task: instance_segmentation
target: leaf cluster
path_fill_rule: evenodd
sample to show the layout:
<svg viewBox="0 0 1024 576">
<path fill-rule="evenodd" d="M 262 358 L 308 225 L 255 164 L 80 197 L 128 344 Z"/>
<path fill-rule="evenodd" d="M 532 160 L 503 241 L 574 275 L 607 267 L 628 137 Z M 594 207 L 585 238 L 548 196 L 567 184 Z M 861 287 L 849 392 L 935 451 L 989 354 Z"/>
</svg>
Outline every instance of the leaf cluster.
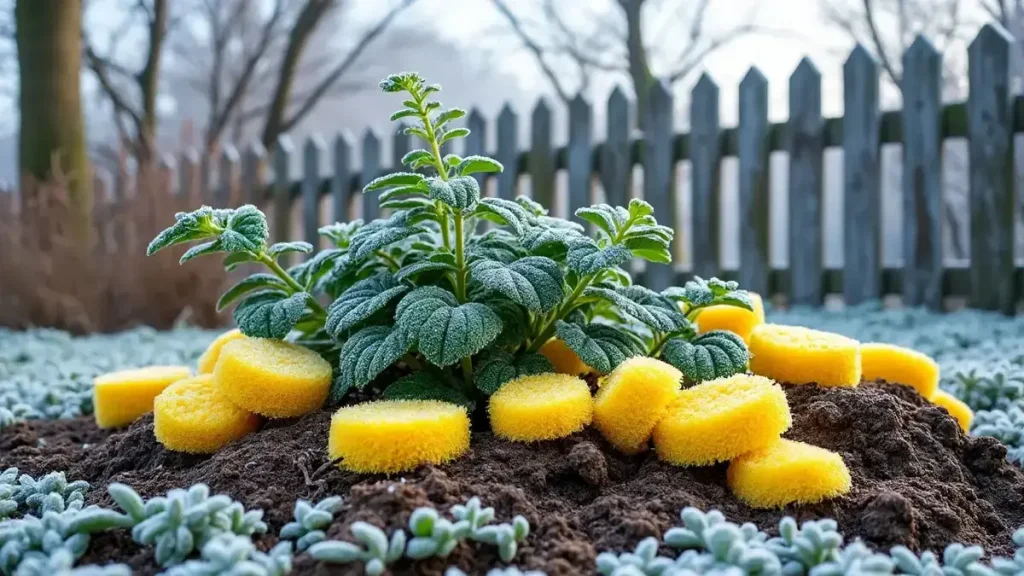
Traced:
<svg viewBox="0 0 1024 576">
<path fill-rule="evenodd" d="M 164 572 L 164 576 L 284 576 L 291 573 L 293 559 L 291 542 L 280 542 L 266 553 L 258 551 L 250 538 L 229 533 L 221 533 L 206 543 L 201 550 L 201 560 L 190 560 L 175 566 Z"/>
<path fill-rule="evenodd" d="M 38 480 L 27 474 L 18 475 L 18 469 L 11 467 L 0 474 L 0 519 L 28 513 L 40 516 L 49 511 L 60 513 L 70 510 L 81 510 L 90 484 L 84 481 L 68 482 L 63 472 L 51 472 Z"/>
<path fill-rule="evenodd" d="M 280 533 L 280 539 L 292 540 L 296 541 L 296 551 L 302 552 L 314 544 L 326 540 L 326 535 L 325 531 L 332 521 L 335 513 L 340 509 L 343 500 L 339 497 L 335 496 L 326 498 L 314 505 L 307 501 L 301 499 L 296 502 L 294 510 L 294 521 L 290 522 L 283 527 Z"/>
<path fill-rule="evenodd" d="M 86 552 L 91 534 L 109 529 L 129 526 L 132 519 L 107 509 L 90 506 L 83 508 L 69 508 L 61 512 L 48 510 L 39 517 L 30 514 L 21 518 L 0 522 L 0 574 L 7 576 L 34 571 L 55 564 L 66 564 L 69 555 L 71 564 Z M 56 559 L 51 558 L 56 555 L 61 555 Z"/>
</svg>

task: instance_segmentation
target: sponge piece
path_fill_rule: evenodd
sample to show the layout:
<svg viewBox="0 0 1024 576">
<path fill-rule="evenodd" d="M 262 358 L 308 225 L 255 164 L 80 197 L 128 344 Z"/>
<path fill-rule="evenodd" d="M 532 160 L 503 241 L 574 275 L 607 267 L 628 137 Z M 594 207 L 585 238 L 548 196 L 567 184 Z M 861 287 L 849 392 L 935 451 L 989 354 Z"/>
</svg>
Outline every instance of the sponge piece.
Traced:
<svg viewBox="0 0 1024 576">
<path fill-rule="evenodd" d="M 574 351 L 570 348 L 560 339 L 553 338 L 547 342 L 540 348 L 539 353 L 547 358 L 551 363 L 557 373 L 577 376 L 581 374 L 587 374 L 593 372 L 592 368 L 585 364 Z"/>
<path fill-rule="evenodd" d="M 974 416 L 973 412 L 969 406 L 954 396 L 943 390 L 937 390 L 931 398 L 931 402 L 938 406 L 945 408 L 953 418 L 957 420 L 960 426 L 965 432 L 969 431 Z"/>
<path fill-rule="evenodd" d="M 852 483 L 850 473 L 840 455 L 825 449 L 796 441 L 781 439 L 771 445 L 743 455 L 732 461 L 727 471 L 727 483 L 737 497 L 754 508 L 779 508 L 792 503 L 806 504 L 819 502 L 848 493 Z"/>
<path fill-rule="evenodd" d="M 239 407 L 251 412 L 273 418 L 283 418 L 299 416 L 316 410 L 322 406 L 328 395 L 332 371 L 330 364 L 312 350 L 279 340 L 246 338 L 240 338 L 223 345 L 214 374 L 220 392 Z"/>
<path fill-rule="evenodd" d="M 341 408 L 333 415 L 329 437 L 328 455 L 333 460 L 341 458 L 340 466 L 351 471 L 363 473 L 390 473 L 411 470 L 422 464 L 441 464 L 458 457 L 468 449 L 470 436 L 470 421 L 464 407 L 440 401 L 391 400 L 365 403 Z"/>
<path fill-rule="evenodd" d="M 594 423 L 603 436 L 618 450 L 630 454 L 641 452 L 646 448 L 654 427 L 664 415 L 669 405 L 677 397 L 682 375 L 680 371 L 667 363 L 647 357 L 633 357 L 623 362 L 609 374 L 600 387 L 594 401 Z"/>
<path fill-rule="evenodd" d="M 701 309 L 697 317 L 698 332 L 702 334 L 715 330 L 724 330 L 732 332 L 741 337 L 745 342 L 749 342 L 750 331 L 756 326 L 764 323 L 765 318 L 762 299 L 757 293 L 748 293 L 753 305 L 753 312 L 736 306 L 724 305 L 716 305 Z"/>
<path fill-rule="evenodd" d="M 800 384 L 816 383 L 821 386 L 842 387 L 854 387 L 861 381 L 860 347 L 858 342 L 840 335 L 801 327 L 770 324 L 763 324 L 753 328 L 750 335 L 749 348 L 752 357 L 749 366 L 751 372 L 768 377 L 781 383 Z"/>
<path fill-rule="evenodd" d="M 665 416 L 654 429 L 653 440 L 658 456 L 667 462 L 678 465 L 706 465 L 729 460 L 744 453 L 773 444 L 793 423 L 785 394 L 779 385 L 762 376 L 740 374 L 709 381 L 682 391 Z"/>
<path fill-rule="evenodd" d="M 489 399 L 489 412 L 492 429 L 496 435 L 514 441 L 538 441 L 564 437 L 581 430 L 592 421 L 593 403 L 588 384 L 578 377 L 562 374 L 541 374 L 518 378 L 505 384 Z"/>
<path fill-rule="evenodd" d="M 196 454 L 213 453 L 228 443 L 241 438 L 256 430 L 260 424 L 260 418 L 234 405 L 219 393 L 211 375 L 206 374 L 176 382 L 164 390 L 154 401 L 154 433 L 158 442 L 171 450 Z"/>
<path fill-rule="evenodd" d="M 101 428 L 114 428 L 128 425 L 140 417 L 152 411 L 154 398 L 173 382 L 192 376 L 190 369 L 185 366 L 151 366 L 145 368 L 120 371 L 102 375 L 94 379 L 93 397 L 94 401 L 94 414 L 97 425 Z"/>
<path fill-rule="evenodd" d="M 866 343 L 861 345 L 861 356 L 862 376 L 863 380 L 875 380 L 880 379 L 909 386 L 917 390 L 922 397 L 929 399 L 937 392 L 940 376 L 939 366 L 933 359 L 926 355 L 911 349 L 882 343 Z"/>
<path fill-rule="evenodd" d="M 208 347 L 200 357 L 198 361 L 198 372 L 201 374 L 209 374 L 213 373 L 215 365 L 220 355 L 223 346 L 229 342 L 244 337 L 240 330 L 234 329 L 219 335 Z"/>
</svg>

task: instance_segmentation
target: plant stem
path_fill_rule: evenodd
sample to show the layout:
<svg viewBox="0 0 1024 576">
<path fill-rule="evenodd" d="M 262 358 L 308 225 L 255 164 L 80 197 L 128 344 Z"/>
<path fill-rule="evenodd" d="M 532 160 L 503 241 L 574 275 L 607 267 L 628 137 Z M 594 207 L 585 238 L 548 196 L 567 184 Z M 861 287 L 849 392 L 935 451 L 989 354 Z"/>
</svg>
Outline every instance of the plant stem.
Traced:
<svg viewBox="0 0 1024 576">
<path fill-rule="evenodd" d="M 376 255 L 387 263 L 390 271 L 393 272 L 397 272 L 401 267 L 399 263 L 392 257 L 386 253 L 381 250 L 377 250 Z"/>
<path fill-rule="evenodd" d="M 455 229 L 455 254 L 457 271 L 456 272 L 456 296 L 460 302 L 466 302 L 466 290 L 467 272 L 465 258 L 465 242 L 463 226 L 463 216 L 460 212 L 456 211 L 454 219 Z"/>
<path fill-rule="evenodd" d="M 272 257 L 262 251 L 254 255 L 258 261 L 262 263 L 266 266 L 295 292 L 305 292 L 305 288 L 292 278 Z M 308 299 L 310 307 L 318 317 L 326 317 L 327 313 L 325 309 L 311 296 Z"/>
<path fill-rule="evenodd" d="M 648 354 L 649 357 L 655 358 L 659 357 L 662 349 L 667 342 L 670 338 L 670 334 L 660 334 L 662 335 L 655 334 L 654 344 Z"/>
<path fill-rule="evenodd" d="M 533 353 L 537 352 L 543 345 L 554 334 L 557 323 L 561 319 L 574 309 L 575 302 L 583 293 L 586 288 L 596 279 L 599 273 L 581 278 L 575 289 L 562 303 L 556 310 L 544 326 L 540 333 L 527 350 Z"/>
<path fill-rule="evenodd" d="M 406 353 L 408 354 L 403 355 L 401 359 L 404 362 L 411 368 L 418 371 L 422 371 L 424 368 L 421 362 L 411 353 Z"/>
<path fill-rule="evenodd" d="M 461 363 L 464 385 L 468 391 L 472 391 L 473 387 L 473 366 L 471 357 L 467 356 L 462 358 L 461 359 Z"/>
</svg>

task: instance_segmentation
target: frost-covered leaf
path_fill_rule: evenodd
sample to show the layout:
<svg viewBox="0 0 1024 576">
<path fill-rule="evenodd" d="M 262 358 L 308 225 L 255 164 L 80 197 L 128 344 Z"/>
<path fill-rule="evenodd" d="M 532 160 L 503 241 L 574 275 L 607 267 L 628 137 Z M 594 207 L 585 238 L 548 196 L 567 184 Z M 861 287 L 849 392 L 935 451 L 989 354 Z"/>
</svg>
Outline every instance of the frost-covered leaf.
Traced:
<svg viewBox="0 0 1024 576">
<path fill-rule="evenodd" d="M 463 117 L 466 115 L 466 111 L 460 108 L 452 108 L 439 113 L 433 122 L 435 129 L 440 128 L 449 122 Z"/>
<path fill-rule="evenodd" d="M 318 228 L 318 235 L 328 238 L 337 248 L 347 248 L 353 235 L 364 225 L 363 219 L 358 219 L 348 222 L 340 222 Z"/>
<path fill-rule="evenodd" d="M 335 338 L 340 338 L 348 331 L 369 319 L 375 314 L 386 307 L 394 299 L 409 290 L 408 286 L 399 283 L 389 273 L 382 273 L 358 282 L 340 295 L 329 307 L 325 328 L 328 333 Z"/>
<path fill-rule="evenodd" d="M 503 230 L 490 230 L 484 235 L 473 238 L 466 250 L 467 260 L 471 262 L 480 259 L 494 260 L 508 264 L 527 255 L 518 242 L 515 236 Z"/>
<path fill-rule="evenodd" d="M 296 252 L 308 254 L 312 252 L 314 248 L 310 243 L 302 241 L 295 241 L 291 242 L 279 242 L 272 245 L 268 248 L 267 253 L 270 257 L 275 257 L 285 253 Z"/>
<path fill-rule="evenodd" d="M 264 289 L 274 291 L 278 291 L 286 295 L 290 291 L 288 286 L 279 278 L 275 275 L 267 273 L 256 273 L 240 281 L 226 291 L 219 300 L 216 307 L 219 312 L 242 296 L 255 290 L 260 289 Z"/>
<path fill-rule="evenodd" d="M 519 238 L 523 236 L 532 216 L 516 202 L 499 198 L 482 198 L 476 208 L 474 215 L 502 225 L 509 226 Z"/>
<path fill-rule="evenodd" d="M 411 374 L 396 381 L 387 387 L 382 394 L 384 398 L 394 400 L 436 400 L 466 406 L 474 405 L 462 392 L 453 388 L 450 384 L 434 374 L 425 371 Z"/>
<path fill-rule="evenodd" d="M 428 260 L 424 260 L 404 266 L 395 274 L 394 278 L 400 282 L 413 279 L 420 274 L 431 272 L 455 272 L 457 269 L 452 263 L 438 262 Z"/>
<path fill-rule="evenodd" d="M 332 402 L 338 402 L 351 387 L 362 388 L 409 351 L 413 344 L 405 331 L 391 326 L 369 326 L 358 331 L 349 338 L 342 347 L 340 353 L 339 373 L 335 379 L 330 396 Z"/>
<path fill-rule="evenodd" d="M 149 245 L 147 249 L 148 255 L 170 246 L 200 239 L 215 239 L 195 251 L 190 258 L 202 254 L 218 251 L 232 252 L 245 250 L 254 251 L 261 249 L 269 235 L 265 215 L 252 205 L 245 205 L 237 209 L 217 210 L 205 206 L 188 213 L 176 213 L 175 224 L 160 233 Z"/>
<path fill-rule="evenodd" d="M 396 325 L 407 333 L 427 360 L 440 367 L 452 365 L 464 357 L 473 355 L 492 342 L 502 332 L 502 322 L 499 316 L 487 306 L 481 303 L 471 302 L 460 305 L 454 295 L 438 287 L 426 286 L 408 293 L 400 302 L 396 311 Z"/>
<path fill-rule="evenodd" d="M 429 232 L 427 228 L 411 224 L 410 220 L 413 215 L 412 211 L 402 211 L 394 214 L 387 220 L 376 220 L 362 227 L 351 237 L 350 251 L 351 257 L 356 260 L 362 260 L 367 258 L 375 252 L 392 244 L 413 236 Z"/>
<path fill-rule="evenodd" d="M 584 237 L 579 237 L 572 241 L 568 248 L 566 259 L 568 267 L 573 271 L 582 276 L 593 274 L 605 269 L 617 267 L 629 261 L 632 256 L 629 250 L 623 246 L 613 245 L 601 248 L 591 239 Z"/>
<path fill-rule="evenodd" d="M 520 353 L 514 355 L 504 350 L 497 349 L 483 356 L 474 366 L 474 382 L 477 388 L 488 395 L 494 393 L 505 383 L 513 379 L 524 376 L 549 372 L 553 372 L 554 368 L 548 359 L 540 354 L 530 353 Z"/>
<path fill-rule="evenodd" d="M 443 145 L 448 142 L 454 139 L 467 137 L 471 132 L 468 128 L 457 128 L 444 133 L 441 137 L 438 142 L 439 145 Z"/>
<path fill-rule="evenodd" d="M 456 168 L 457 175 L 464 176 L 479 173 L 499 173 L 503 171 L 503 167 L 501 163 L 491 158 L 481 156 L 474 155 L 461 159 Z"/>
<path fill-rule="evenodd" d="M 421 174 L 413 172 L 399 172 L 386 175 L 376 178 L 363 187 L 363 193 L 381 189 L 398 186 L 419 186 L 424 181 L 425 177 Z"/>
<path fill-rule="evenodd" d="M 247 296 L 234 310 L 234 319 L 240 329 L 246 336 L 258 338 L 284 339 L 293 328 L 305 312 L 309 293 L 299 292 L 289 296 L 279 291 L 262 291 Z"/>
<path fill-rule="evenodd" d="M 689 311 L 713 305 L 728 305 L 737 306 L 749 310 L 753 310 L 753 305 L 747 292 L 739 289 L 738 284 L 733 281 L 724 281 L 714 277 L 706 281 L 698 276 L 687 282 L 683 288 L 671 287 L 665 290 L 662 294 L 667 298 L 681 302 L 687 305 Z"/>
<path fill-rule="evenodd" d="M 625 225 L 629 215 L 623 209 L 620 213 L 616 208 L 606 204 L 599 204 L 593 206 L 580 208 L 575 211 L 576 216 L 593 224 L 605 233 L 610 238 L 615 238 L 620 228 Z"/>
<path fill-rule="evenodd" d="M 595 295 L 613 303 L 625 314 L 646 325 L 659 331 L 670 333 L 687 330 L 692 332 L 693 328 L 692 324 L 671 301 L 661 295 L 641 286 L 628 286 L 614 289 L 602 288 L 589 288 L 585 291 L 585 295 Z"/>
<path fill-rule="evenodd" d="M 743 340 L 734 333 L 720 330 L 705 333 L 689 341 L 683 338 L 672 338 L 665 345 L 662 352 L 662 359 L 680 370 L 688 380 L 699 382 L 732 375 L 745 371 L 750 358 L 750 353 Z"/>
<path fill-rule="evenodd" d="M 442 202 L 458 210 L 468 210 L 473 208 L 480 199 L 480 188 L 476 179 L 468 176 L 459 176 L 446 181 L 438 177 L 431 177 L 426 180 L 431 198 Z"/>
<path fill-rule="evenodd" d="M 561 270 L 553 260 L 542 257 L 527 257 L 508 264 L 492 260 L 476 260 L 471 267 L 471 272 L 474 278 L 486 287 L 535 312 L 548 312 L 560 303 L 564 297 L 564 281 Z"/>
<path fill-rule="evenodd" d="M 631 357 L 643 354 L 642 346 L 635 336 L 603 324 L 592 324 L 583 326 L 559 320 L 556 325 L 556 334 L 566 345 L 576 353 L 585 364 L 604 374 L 609 373 L 622 362 Z"/>
<path fill-rule="evenodd" d="M 416 149 L 405 154 L 401 160 L 401 163 L 409 168 L 416 169 L 424 165 L 427 165 L 433 162 L 433 154 L 427 150 L 421 149 Z"/>
<path fill-rule="evenodd" d="M 488 306 L 501 318 L 503 326 L 502 331 L 493 344 L 497 346 L 517 346 L 525 340 L 529 333 L 529 313 L 524 307 L 512 301 L 502 297 L 494 297 L 481 300 Z"/>
</svg>

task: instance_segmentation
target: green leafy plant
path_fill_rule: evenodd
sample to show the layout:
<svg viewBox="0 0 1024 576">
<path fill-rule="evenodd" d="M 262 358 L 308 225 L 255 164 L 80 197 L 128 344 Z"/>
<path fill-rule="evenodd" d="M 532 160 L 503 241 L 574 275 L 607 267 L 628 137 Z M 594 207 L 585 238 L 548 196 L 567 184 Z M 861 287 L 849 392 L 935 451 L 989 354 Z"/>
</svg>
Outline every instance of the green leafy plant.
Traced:
<svg viewBox="0 0 1024 576">
<path fill-rule="evenodd" d="M 577 210 L 576 216 L 593 226 L 593 237 L 580 224 L 548 216 L 545 209 L 528 198 L 508 199 L 482 197 L 476 175 L 501 172 L 504 166 L 489 157 L 442 154 L 443 146 L 470 133 L 451 124 L 466 114 L 461 108 L 444 108 L 432 97 L 441 89 L 410 72 L 388 76 L 380 85 L 385 93 L 404 94 L 405 101 L 391 119 L 414 122 L 404 130 L 424 144 L 401 159 L 407 170 L 378 177 L 366 185 L 363 192 L 379 194 L 380 206 L 391 215 L 371 222 L 338 223 L 319 230 L 335 245 L 286 270 L 277 261 L 286 252 L 312 253 L 311 245 L 299 242 L 269 244 L 266 218 L 252 205 L 233 210 L 202 209 L 177 216 L 175 224 L 152 241 L 149 252 L 184 242 L 202 242 L 184 253 L 182 262 L 203 254 L 224 253 L 226 267 L 254 261 L 268 269 L 242 280 L 223 295 L 221 307 L 239 301 L 233 316 L 244 334 L 255 337 L 290 338 L 318 350 L 337 367 L 331 398 L 337 402 L 352 388 L 365 388 L 392 366 L 419 375 L 384 391 L 385 397 L 437 399 L 470 405 L 514 377 L 552 370 L 550 362 L 537 352 L 551 337 L 561 338 L 587 365 L 605 374 L 631 356 L 650 355 L 677 365 L 694 382 L 744 371 L 749 355 L 741 339 L 725 332 L 697 336 L 693 319 L 707 306 L 723 304 L 752 308 L 749 298 L 734 283 L 699 279 L 661 293 L 634 284 L 623 266 L 635 258 L 670 264 L 673 229 L 659 224 L 649 203 L 634 198 L 625 208 L 601 204 Z M 493 227 L 478 231 L 484 221 Z"/>
<path fill-rule="evenodd" d="M 68 482 L 63 472 L 51 472 L 38 480 L 26 474 L 18 475 L 18 468 L 9 468 L 0 474 L 0 519 L 13 516 L 19 513 L 31 513 L 39 516 L 49 511 L 61 513 L 67 510 L 80 510 L 84 504 L 85 495 L 90 485 L 84 481 Z"/>
<path fill-rule="evenodd" d="M 45 511 L 40 518 L 29 514 L 23 518 L 0 522 L 0 574 L 11 576 L 36 567 L 50 566 L 52 556 L 61 555 L 55 562 L 66 563 L 66 556 L 71 555 L 71 564 L 85 553 L 90 539 L 90 534 L 114 528 L 131 526 L 131 518 L 107 509 L 91 506 L 80 509 L 69 509 L 63 512 Z M 28 563 L 27 568 L 22 568 L 23 563 Z"/>
<path fill-rule="evenodd" d="M 334 514 L 341 508 L 342 500 L 339 496 L 325 498 L 315 505 L 301 499 L 296 502 L 294 512 L 295 520 L 285 525 L 280 532 L 280 539 L 296 540 L 296 550 L 301 553 L 312 545 L 325 540 L 326 536 L 324 530 L 331 524 Z"/>
<path fill-rule="evenodd" d="M 93 565 L 75 568 L 75 557 L 69 550 L 62 548 L 47 557 L 32 556 L 25 558 L 18 566 L 14 576 L 131 576 L 132 572 L 129 566 L 122 564 L 114 564 L 106 566 Z"/>
<path fill-rule="evenodd" d="M 364 562 L 364 571 L 367 576 L 379 576 L 385 572 L 388 566 L 402 558 L 405 550 L 406 534 L 402 529 L 396 530 L 389 539 L 383 530 L 366 522 L 354 522 L 350 529 L 358 544 L 341 541 L 327 541 L 314 544 L 309 548 L 309 555 L 316 560 L 328 563 L 343 564 L 359 561 Z"/>
<path fill-rule="evenodd" d="M 281 542 L 265 553 L 257 550 L 251 538 L 227 533 L 222 533 L 209 541 L 201 549 L 201 560 L 191 560 L 175 566 L 164 572 L 164 576 L 284 576 L 291 573 L 293 556 L 291 542 Z"/>
</svg>

